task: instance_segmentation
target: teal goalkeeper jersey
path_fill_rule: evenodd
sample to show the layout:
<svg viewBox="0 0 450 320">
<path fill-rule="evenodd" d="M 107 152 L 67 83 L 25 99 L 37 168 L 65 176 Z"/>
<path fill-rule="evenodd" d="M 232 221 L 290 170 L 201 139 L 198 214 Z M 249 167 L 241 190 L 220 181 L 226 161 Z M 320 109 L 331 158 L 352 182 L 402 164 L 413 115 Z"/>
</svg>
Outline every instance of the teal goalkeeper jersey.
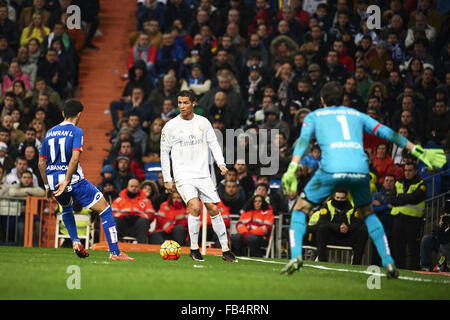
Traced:
<svg viewBox="0 0 450 320">
<path fill-rule="evenodd" d="M 404 148 L 408 140 L 369 116 L 354 109 L 342 106 L 337 107 L 328 107 L 318 109 L 310 113 L 305 117 L 300 137 L 297 142 L 293 155 L 298 155 L 302 157 L 307 147 L 312 136 L 315 135 L 322 152 L 322 159 L 320 165 L 321 170 L 331 173 L 369 173 L 367 157 L 363 148 L 363 133 L 364 131 L 395 143 Z"/>
</svg>

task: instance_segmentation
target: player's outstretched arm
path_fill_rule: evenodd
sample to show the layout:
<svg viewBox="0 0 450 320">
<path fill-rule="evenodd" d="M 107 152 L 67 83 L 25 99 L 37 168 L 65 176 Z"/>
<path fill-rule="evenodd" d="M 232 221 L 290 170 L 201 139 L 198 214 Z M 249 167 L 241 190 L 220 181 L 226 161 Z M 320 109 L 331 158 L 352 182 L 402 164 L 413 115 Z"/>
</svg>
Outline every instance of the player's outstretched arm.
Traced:
<svg viewBox="0 0 450 320">
<path fill-rule="evenodd" d="M 365 128 L 366 132 L 373 134 L 377 136 L 388 140 L 398 145 L 407 149 L 416 157 L 427 165 L 428 169 L 432 170 L 435 167 L 441 168 L 446 162 L 446 157 L 442 149 L 425 149 L 419 144 L 415 145 L 407 139 L 399 134 L 388 127 L 383 125 L 369 116 L 364 114 L 365 124 Z"/>
<path fill-rule="evenodd" d="M 57 196 L 61 195 L 65 190 L 68 185 L 70 184 L 72 177 L 73 174 L 76 170 L 77 169 L 81 153 L 81 151 L 79 150 L 75 150 L 72 152 L 72 156 L 70 161 L 68 167 L 65 179 L 54 187 L 56 188 L 54 195 Z"/>
</svg>

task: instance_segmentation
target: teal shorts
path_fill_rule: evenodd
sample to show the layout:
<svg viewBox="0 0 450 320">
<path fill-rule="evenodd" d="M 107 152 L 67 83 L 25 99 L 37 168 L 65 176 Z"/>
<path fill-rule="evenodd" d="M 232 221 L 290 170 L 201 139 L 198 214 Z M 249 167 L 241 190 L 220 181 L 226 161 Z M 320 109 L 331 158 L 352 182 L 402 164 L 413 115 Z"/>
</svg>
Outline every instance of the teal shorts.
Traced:
<svg viewBox="0 0 450 320">
<path fill-rule="evenodd" d="M 305 187 L 304 192 L 307 200 L 314 204 L 320 204 L 335 191 L 340 188 L 344 188 L 349 191 L 353 199 L 355 207 L 363 207 L 372 203 L 372 198 L 370 190 L 370 175 L 363 173 L 328 173 L 323 171 L 319 168 Z"/>
</svg>

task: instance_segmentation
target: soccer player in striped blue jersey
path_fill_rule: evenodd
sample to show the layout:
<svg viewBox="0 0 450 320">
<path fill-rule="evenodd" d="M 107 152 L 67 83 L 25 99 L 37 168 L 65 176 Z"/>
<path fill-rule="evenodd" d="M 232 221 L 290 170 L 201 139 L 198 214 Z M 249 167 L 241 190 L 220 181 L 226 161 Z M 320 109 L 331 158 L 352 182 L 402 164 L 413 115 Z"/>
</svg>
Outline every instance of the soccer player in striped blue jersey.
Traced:
<svg viewBox="0 0 450 320">
<path fill-rule="evenodd" d="M 446 157 L 441 149 L 424 149 L 419 145 L 415 145 L 405 138 L 367 115 L 354 109 L 341 106 L 343 95 L 343 90 L 339 82 L 331 82 L 324 85 L 320 92 L 322 105 L 326 108 L 318 109 L 310 113 L 305 117 L 300 136 L 296 145 L 291 162 L 287 171 L 282 178 L 283 186 L 287 192 L 297 192 L 297 184 L 296 171 L 312 136 L 315 135 L 322 152 L 322 158 L 319 168 L 304 189 L 304 197 L 300 198 L 295 205 L 291 218 L 290 232 L 291 260 L 280 272 L 291 274 L 302 267 L 302 246 L 303 238 L 306 228 L 306 216 L 311 210 L 314 205 L 320 204 L 334 191 L 340 187 L 344 187 L 350 191 L 360 217 L 364 218 L 364 222 L 381 258 L 383 267 L 385 267 L 387 276 L 391 278 L 397 278 L 398 274 L 382 224 L 373 212 L 369 181 L 370 181 L 368 162 L 363 146 L 363 131 L 367 132 L 388 140 L 410 151 L 415 156 L 421 160 L 430 168 L 434 166 L 441 167 L 446 163 Z"/>
<path fill-rule="evenodd" d="M 83 110 L 83 105 L 77 100 L 67 100 L 64 105 L 63 115 L 64 121 L 47 131 L 42 144 L 39 157 L 39 169 L 45 185 L 47 197 L 51 198 L 51 193 L 62 207 L 62 218 L 72 240 L 74 252 L 81 258 L 86 258 L 89 254 L 82 245 L 78 236 L 72 205 L 75 198 L 83 207 L 92 210 L 100 215 L 109 247 L 111 260 L 135 260 L 119 250 L 116 227 L 111 208 L 99 190 L 84 178 L 83 172 L 79 162 L 80 156 L 83 149 L 83 130 L 77 126 Z"/>
</svg>

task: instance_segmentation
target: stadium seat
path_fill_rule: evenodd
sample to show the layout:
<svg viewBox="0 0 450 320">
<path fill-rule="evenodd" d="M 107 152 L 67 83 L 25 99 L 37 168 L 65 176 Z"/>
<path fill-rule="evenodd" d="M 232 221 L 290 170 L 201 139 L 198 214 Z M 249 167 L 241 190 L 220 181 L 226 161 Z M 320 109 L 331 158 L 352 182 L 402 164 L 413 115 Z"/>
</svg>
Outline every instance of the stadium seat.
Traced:
<svg viewBox="0 0 450 320">
<path fill-rule="evenodd" d="M 157 181 L 158 174 L 161 170 L 162 172 L 161 163 L 159 162 L 146 162 L 145 164 L 144 162 L 145 179 L 149 179 L 155 181 Z"/>
<path fill-rule="evenodd" d="M 77 226 L 78 236 L 80 240 L 85 239 L 85 248 L 88 249 L 93 245 L 94 237 L 94 225 L 91 221 L 91 216 L 87 213 L 78 213 L 74 214 L 75 220 Z M 65 231 L 61 232 L 61 223 L 63 225 L 62 214 L 58 213 L 57 216 L 55 236 L 55 248 L 58 248 L 60 245 L 59 241 L 62 239 L 71 239 L 67 232 L 67 230 L 63 227 Z"/>
<path fill-rule="evenodd" d="M 328 257 L 328 262 L 337 263 L 348 264 L 352 264 L 353 258 L 353 251 L 352 247 L 342 246 L 327 245 Z M 303 256 L 305 260 L 314 261 L 318 261 L 317 247 L 313 246 L 306 246 L 302 246 L 304 251 Z"/>
</svg>

